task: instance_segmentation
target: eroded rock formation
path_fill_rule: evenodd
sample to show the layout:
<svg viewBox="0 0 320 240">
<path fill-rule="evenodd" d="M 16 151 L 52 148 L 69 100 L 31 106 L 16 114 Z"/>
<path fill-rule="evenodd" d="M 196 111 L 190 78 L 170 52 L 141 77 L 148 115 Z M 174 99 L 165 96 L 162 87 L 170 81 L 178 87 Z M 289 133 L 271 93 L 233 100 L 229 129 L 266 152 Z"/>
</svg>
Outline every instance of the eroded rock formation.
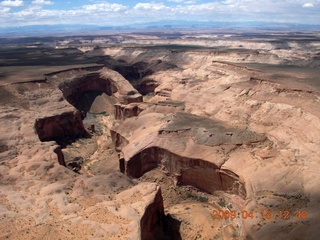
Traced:
<svg viewBox="0 0 320 240">
<path fill-rule="evenodd" d="M 80 71 L 78 74 L 75 74 L 71 71 L 70 73 L 66 72 L 60 73 L 55 74 L 57 75 L 50 75 L 50 79 L 53 81 L 54 79 L 54 84 L 58 86 L 66 100 L 73 105 L 76 106 L 79 99 L 85 92 L 92 91 L 103 92 L 110 96 L 114 96 L 120 104 L 121 103 L 126 104 L 134 102 L 142 102 L 142 97 L 132 86 L 125 78 L 118 73 L 106 68 L 101 69 L 103 70 L 93 72 L 90 68 L 87 72 Z"/>
<path fill-rule="evenodd" d="M 190 114 L 183 112 L 177 112 L 176 114 L 170 115 L 141 113 L 139 117 L 135 119 L 128 119 L 118 127 L 112 130 L 113 134 L 113 139 L 117 149 L 122 151 L 126 162 L 125 171 L 128 175 L 137 178 L 141 176 L 146 172 L 159 166 L 168 174 L 176 178 L 177 184 L 184 185 L 192 185 L 210 193 L 220 190 L 236 194 L 246 199 L 246 192 L 244 183 L 235 170 L 221 169 L 224 164 L 228 159 L 219 153 L 219 151 L 223 152 L 227 155 L 230 152 L 245 145 L 256 143 L 263 145 L 267 142 L 265 136 L 243 129 L 236 129 L 228 128 L 217 122 L 211 119 Z M 143 126 L 138 124 L 143 122 Z"/>
<path fill-rule="evenodd" d="M 61 139 L 66 138 L 71 138 L 76 139 L 74 138 L 84 137 L 87 133 L 83 125 L 81 113 L 76 110 L 73 112 L 68 112 L 53 116 L 42 118 L 36 119 L 35 124 L 35 128 L 40 140 L 43 141 L 49 141 Z"/>
<path fill-rule="evenodd" d="M 276 50 L 270 45 L 272 55 L 263 50 L 245 53 L 234 52 L 230 54 L 204 50 L 192 50 L 187 53 L 180 51 L 168 53 L 164 51 L 165 60 L 174 61 L 179 58 L 185 60 L 176 63 L 182 71 L 157 72 L 148 76 L 148 81 L 158 86 L 154 89 L 155 96 L 148 101 L 148 106 L 135 118 L 128 119 L 112 129 L 117 149 L 122 151 L 127 174 L 137 177 L 158 166 L 167 174 L 176 178 L 176 182 L 194 185 L 201 188 L 223 182 L 217 189 L 239 189 L 233 192 L 245 197 L 246 203 L 241 209 L 258 212 L 267 208 L 276 214 L 279 208 L 291 208 L 290 212 L 297 212 L 303 206 L 313 213 L 315 204 L 307 203 L 309 198 L 304 195 L 307 188 L 312 200 L 317 198 L 313 180 L 316 174 L 313 167 L 319 153 L 316 149 L 320 139 L 310 132 L 319 131 L 319 114 L 317 110 L 319 90 L 315 75 L 312 80 L 306 76 L 314 70 L 275 68 L 272 64 L 291 62 L 296 65 L 296 60 L 291 57 L 289 50 Z M 243 236 L 258 238 L 271 234 L 279 236 L 295 236 L 295 232 L 306 226 L 301 221 L 293 230 L 280 219 L 274 219 L 274 224 L 289 230 L 280 234 L 258 216 L 258 219 L 243 220 Z M 194 120 L 207 117 L 220 124 L 210 126 L 209 121 L 204 124 L 189 126 L 190 118 L 176 122 L 180 129 L 169 123 L 174 121 L 177 110 L 195 114 Z M 195 165 L 206 166 L 210 162 L 213 169 L 219 169 L 220 173 L 204 186 L 199 183 L 211 177 L 204 169 Z M 183 109 L 176 109 L 157 104 L 163 101 L 183 101 Z M 124 49 L 105 49 L 105 53 L 116 57 L 124 57 Z M 130 56 L 139 56 L 139 60 L 144 56 L 150 56 L 150 51 L 135 50 L 129 49 Z M 166 158 L 178 165 L 168 170 Z M 179 170 L 183 158 L 191 164 Z M 307 172 L 311 177 L 302 179 L 300 175 Z M 195 164 L 191 163 L 198 159 L 204 162 Z M 151 61 L 160 56 L 155 52 Z M 252 62 L 260 62 L 257 70 L 255 66 Z M 315 232 L 315 228 L 311 226 L 310 231 Z M 309 166 L 306 171 L 305 164 Z M 131 57 L 128 61 L 134 61 Z"/>
<path fill-rule="evenodd" d="M 5 80 L 6 85 L 1 86 L 0 137 L 0 169 L 1 183 L 0 212 L 1 238 L 23 239 L 42 238 L 57 238 L 80 239 L 86 238 L 115 239 L 164 239 L 167 235 L 162 232 L 163 202 L 161 195 L 172 200 L 165 212 L 182 221 L 177 225 L 184 239 L 246 238 L 259 239 L 269 238 L 280 239 L 317 239 L 319 217 L 317 213 L 319 199 L 318 188 L 320 180 L 318 170 L 320 156 L 318 149 L 320 141 L 318 69 L 303 68 L 298 66 L 318 66 L 311 58 L 318 47 L 315 42 L 296 46 L 291 41 L 290 48 L 277 49 L 278 44 L 252 41 L 211 41 L 207 44 L 214 46 L 227 45 L 237 48 L 241 44 L 241 50 L 227 49 L 162 49 L 116 47 L 93 49 L 89 56 L 99 49 L 99 54 L 107 54 L 133 68 L 119 68 L 119 72 L 138 68 L 141 89 L 151 95 L 145 97 L 145 103 L 141 103 L 141 95 L 119 74 L 101 66 L 64 70 L 50 74 L 40 81 L 9 84 L 10 80 Z M 64 167 L 60 149 L 54 141 L 42 142 L 38 138 L 52 140 L 56 137 L 68 138 L 82 132 L 81 117 L 76 109 L 86 94 L 91 95 L 104 93 L 110 98 L 105 104 L 116 105 L 116 121 L 97 107 L 97 112 L 102 123 L 112 128 L 111 137 L 97 124 L 92 142 L 82 138 L 73 144 L 76 150 L 83 148 L 81 161 L 93 163 L 102 168 L 108 166 L 104 172 L 94 175 L 90 165 L 83 165 L 79 175 Z M 212 219 L 212 213 L 214 209 L 254 212 L 255 217 L 244 219 Z M 146 179 L 161 184 L 166 181 L 167 186 L 162 192 L 156 183 L 140 183 Z M 279 211 L 290 211 L 290 219 L 286 220 L 279 217 Z M 260 212 L 270 210 L 273 218 L 269 220 L 261 217 Z M 270 64 L 289 63 L 294 65 L 279 69 Z M 298 211 L 307 211 L 304 219 L 295 217 Z M 113 139 L 116 149 L 105 143 L 108 138 Z M 190 195 L 192 187 L 176 185 L 192 185 L 198 188 Z M 164 69 L 166 62 L 175 67 Z M 251 47 L 258 51 L 248 51 L 243 47 Z M 214 194 L 203 195 L 198 189 Z M 19 79 L 24 73 L 10 79 Z M 118 155 L 112 163 L 112 154 Z M 188 42 L 181 39 L 178 43 Z M 185 194 L 179 195 L 184 188 Z"/>
<path fill-rule="evenodd" d="M 132 104 L 115 104 L 114 107 L 115 114 L 114 112 L 115 118 L 117 120 L 124 120 L 131 117 L 138 116 L 141 111 L 143 110 L 139 104 L 134 104 L 134 103 Z"/>
<path fill-rule="evenodd" d="M 66 163 L 61 148 L 55 141 L 64 140 L 82 136 L 86 133 L 80 112 L 64 100 L 63 93 L 50 81 L 55 78 L 59 85 L 58 79 L 52 75 L 45 83 L 28 83 L 33 87 L 21 95 L 17 94 L 15 89 L 23 88 L 24 85 L 7 86 L 13 97 L 22 99 L 30 104 L 27 109 L 3 104 L 0 116 L 1 126 L 7 126 L 1 129 L 0 147 L 1 163 L 0 169 L 2 196 L 1 201 L 0 223 L 3 230 L 0 234 L 0 238 L 23 239 L 42 238 L 70 238 L 82 239 L 88 236 L 103 239 L 155 239 L 163 234 L 162 221 L 164 212 L 160 188 L 154 183 L 135 184 L 116 169 L 110 174 L 95 176 L 79 175 L 65 167 Z M 113 93 L 125 102 L 135 101 L 136 99 L 130 88 L 129 93 L 123 89 Z M 66 70 L 62 72 L 67 77 L 72 74 Z M 78 72 L 74 68 L 70 72 Z M 119 82 L 120 86 L 127 84 Z M 10 199 L 10 201 L 2 201 L 4 199 Z M 128 98 L 123 96 L 128 93 Z M 42 89 L 41 84 L 45 85 Z"/>
<path fill-rule="evenodd" d="M 116 102 L 124 104 L 128 104 L 134 102 L 142 102 L 142 97 L 130 84 L 130 83 L 119 74 L 109 69 L 98 69 L 90 67 L 87 68 L 73 69 L 67 71 L 63 71 L 50 74 L 47 75 L 48 82 L 52 83 L 53 85 L 58 86 L 61 91 L 60 102 L 63 102 L 63 98 L 67 100 L 70 104 L 80 109 L 72 112 L 67 112 L 56 115 L 38 118 L 35 123 L 35 128 L 40 140 L 43 141 L 48 141 L 69 138 L 75 139 L 76 138 L 85 136 L 87 133 L 83 125 L 82 121 L 87 111 L 81 112 L 79 110 L 89 110 L 90 106 L 84 109 L 79 106 L 79 99 L 86 93 L 91 91 L 99 92 L 100 94 L 105 93 L 110 96 L 113 96 Z M 135 113 L 136 116 L 139 113 Z"/>
<path fill-rule="evenodd" d="M 146 148 L 127 161 L 126 169 L 126 174 L 136 178 L 140 177 L 146 172 L 160 166 L 165 173 L 176 178 L 177 185 L 191 185 L 209 193 L 214 193 L 219 190 L 238 195 L 244 199 L 246 198 L 246 192 L 244 184 L 241 180 L 238 175 L 231 171 L 223 170 L 222 171 L 213 163 L 200 159 L 192 159 L 187 157 L 183 157 L 172 153 L 167 150 L 154 147 Z"/>
</svg>

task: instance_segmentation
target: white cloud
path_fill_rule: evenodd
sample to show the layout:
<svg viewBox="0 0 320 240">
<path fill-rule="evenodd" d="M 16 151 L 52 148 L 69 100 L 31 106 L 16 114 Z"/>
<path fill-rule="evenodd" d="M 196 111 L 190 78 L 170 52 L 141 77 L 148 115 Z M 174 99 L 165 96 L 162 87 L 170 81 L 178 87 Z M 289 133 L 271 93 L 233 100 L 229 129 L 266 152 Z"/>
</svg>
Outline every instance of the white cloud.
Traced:
<svg viewBox="0 0 320 240">
<path fill-rule="evenodd" d="M 303 8 L 312 8 L 315 6 L 311 3 L 305 3 L 303 6 Z"/>
<path fill-rule="evenodd" d="M 51 1 L 41 0 L 36 0 L 32 1 L 32 4 L 41 5 L 50 5 L 55 4 Z"/>
<path fill-rule="evenodd" d="M 188 6 L 188 9 L 192 11 L 197 11 L 210 10 L 214 10 L 218 8 L 219 6 L 219 4 L 214 2 L 212 3 L 208 3 L 193 5 Z"/>
<path fill-rule="evenodd" d="M 194 4 L 198 1 L 196 0 L 168 0 L 168 2 L 182 3 L 189 4 Z"/>
<path fill-rule="evenodd" d="M 0 8 L 0 13 L 8 13 L 10 10 L 10 8 L 6 7 L 2 8 Z"/>
<path fill-rule="evenodd" d="M 196 0 L 188 0 L 190 1 L 186 1 L 183 3 L 188 4 L 194 4 L 198 1 Z"/>
<path fill-rule="evenodd" d="M 21 0 L 4 0 L 6 1 L 2 1 L 0 4 L 1 6 L 10 7 L 19 7 L 24 5 L 23 1 Z"/>
<path fill-rule="evenodd" d="M 16 11 L 10 7 L 23 5 L 23 0 L 7 0 L 0 2 L 0 21 L 7 25 L 54 24 L 58 24 L 62 23 L 71 24 L 82 22 L 89 24 L 106 25 L 126 25 L 132 23 L 174 19 L 179 20 L 234 21 L 254 21 L 291 22 L 315 24 L 319 25 L 320 17 L 317 10 L 320 9 L 319 0 L 285 0 L 281 1 L 277 0 L 223 0 L 207 2 L 192 0 L 165 0 L 146 3 L 141 2 L 132 7 L 125 4 L 109 3 L 105 1 L 95 0 L 91 0 L 92 4 L 85 5 L 75 8 L 67 4 L 67 0 L 65 5 L 67 9 L 63 10 L 53 9 L 42 9 L 43 5 L 54 2 L 54 0 L 33 0 L 25 1 L 25 7 Z M 306 9 L 316 9 L 314 10 L 306 15 Z"/>
<path fill-rule="evenodd" d="M 135 5 L 133 9 L 136 10 L 158 10 L 156 11 L 161 10 L 167 8 L 164 4 L 160 3 L 139 3 Z"/>
<path fill-rule="evenodd" d="M 128 9 L 127 8 L 126 6 L 119 4 L 99 3 L 101 4 L 84 5 L 82 8 L 87 11 L 94 12 L 116 12 L 124 10 Z"/>
</svg>

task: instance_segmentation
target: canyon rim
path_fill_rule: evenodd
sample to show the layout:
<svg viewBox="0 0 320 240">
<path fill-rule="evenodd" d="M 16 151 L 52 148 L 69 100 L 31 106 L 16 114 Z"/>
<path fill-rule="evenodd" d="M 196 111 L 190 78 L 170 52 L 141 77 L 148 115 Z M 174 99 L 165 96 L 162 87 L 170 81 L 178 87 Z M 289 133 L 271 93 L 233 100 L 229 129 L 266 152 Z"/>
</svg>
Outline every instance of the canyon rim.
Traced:
<svg viewBox="0 0 320 240">
<path fill-rule="evenodd" d="M 3 42 L 0 47 L 0 127 L 0 238 L 9 239 L 316 239 L 320 231 L 319 201 L 320 121 L 320 36 L 318 32 L 227 32 L 150 32 L 143 33 L 125 33 L 101 36 L 85 36 L 30 39 L 18 44 Z M 235 218 L 226 213 L 236 212 Z M 215 218 L 214 212 L 222 214 Z"/>
</svg>

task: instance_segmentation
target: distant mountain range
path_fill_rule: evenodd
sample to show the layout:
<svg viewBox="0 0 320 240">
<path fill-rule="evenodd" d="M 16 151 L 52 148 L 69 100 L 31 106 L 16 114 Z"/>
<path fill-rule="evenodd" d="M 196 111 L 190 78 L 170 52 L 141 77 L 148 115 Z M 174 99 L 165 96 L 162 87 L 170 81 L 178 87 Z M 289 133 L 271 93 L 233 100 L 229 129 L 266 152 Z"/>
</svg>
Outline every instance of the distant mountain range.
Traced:
<svg viewBox="0 0 320 240">
<path fill-rule="evenodd" d="M 38 25 L 14 27 L 0 27 L 0 37 L 27 36 L 47 36 L 60 35 L 91 34 L 96 34 L 108 32 L 119 32 L 142 31 L 149 31 L 156 30 L 154 31 L 173 30 L 235 30 L 239 29 L 260 30 L 281 30 L 286 31 L 291 30 L 295 31 L 312 30 L 320 30 L 320 25 L 297 24 L 291 23 L 254 22 L 208 22 L 188 21 L 184 21 L 161 21 L 128 25 L 120 26 L 108 26 L 86 25 Z"/>
</svg>

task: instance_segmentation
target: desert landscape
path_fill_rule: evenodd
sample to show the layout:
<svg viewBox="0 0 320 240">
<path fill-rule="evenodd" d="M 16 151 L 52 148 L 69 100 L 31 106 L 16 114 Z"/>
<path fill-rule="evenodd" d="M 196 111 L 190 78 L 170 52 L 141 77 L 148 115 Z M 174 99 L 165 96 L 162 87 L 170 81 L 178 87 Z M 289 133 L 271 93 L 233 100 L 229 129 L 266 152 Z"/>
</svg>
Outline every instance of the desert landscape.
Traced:
<svg viewBox="0 0 320 240">
<path fill-rule="evenodd" d="M 173 31 L 169 30 L 74 36 L 0 38 L 0 239 L 178 239 L 186 240 L 193 239 L 318 239 L 320 231 L 320 167 L 320 31 Z"/>
</svg>

